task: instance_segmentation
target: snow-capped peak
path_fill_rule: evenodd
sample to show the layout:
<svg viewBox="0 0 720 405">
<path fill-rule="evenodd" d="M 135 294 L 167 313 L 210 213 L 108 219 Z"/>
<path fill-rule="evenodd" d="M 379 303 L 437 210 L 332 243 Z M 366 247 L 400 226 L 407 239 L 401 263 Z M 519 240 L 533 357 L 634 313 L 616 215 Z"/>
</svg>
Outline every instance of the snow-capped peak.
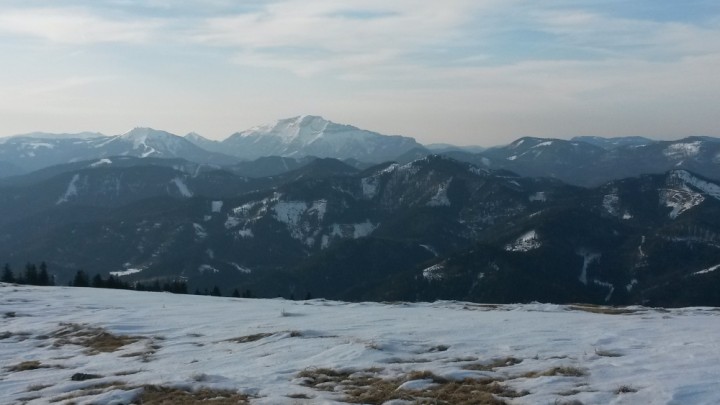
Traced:
<svg viewBox="0 0 720 405">
<path fill-rule="evenodd" d="M 164 155 L 168 153 L 173 154 L 181 146 L 182 142 L 187 142 L 186 140 L 178 136 L 165 131 L 157 130 L 146 127 L 138 127 L 118 136 L 117 139 L 132 142 L 134 150 L 141 150 L 141 157 L 156 156 Z"/>
<path fill-rule="evenodd" d="M 286 141 L 291 141 L 297 138 L 305 138 L 309 136 L 315 136 L 322 135 L 329 125 L 338 125 L 319 116 L 306 115 L 302 115 L 296 117 L 281 119 L 273 123 L 254 127 L 238 134 L 242 137 L 252 137 L 260 135 L 266 135 L 281 138 Z"/>
</svg>

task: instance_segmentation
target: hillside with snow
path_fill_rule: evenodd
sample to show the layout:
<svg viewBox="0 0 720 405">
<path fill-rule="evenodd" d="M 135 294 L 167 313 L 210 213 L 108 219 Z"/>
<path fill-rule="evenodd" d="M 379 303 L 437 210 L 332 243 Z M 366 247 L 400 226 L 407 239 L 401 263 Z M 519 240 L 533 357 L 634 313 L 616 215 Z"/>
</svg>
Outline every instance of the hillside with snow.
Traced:
<svg viewBox="0 0 720 405">
<path fill-rule="evenodd" d="M 0 396 L 6 404 L 133 404 L 206 398 L 216 398 L 212 403 L 289 404 L 349 403 L 394 404 L 444 404 L 461 403 L 526 404 L 718 404 L 720 395 L 716 385 L 720 377 L 720 347 L 716 338 L 720 330 L 717 308 L 692 308 L 664 310 L 641 307 L 621 308 L 538 304 L 520 305 L 486 305 L 457 302 L 413 303 L 348 303 L 320 300 L 300 301 L 224 298 L 67 287 L 34 287 L 0 284 Z"/>
<path fill-rule="evenodd" d="M 357 128 L 353 126 L 334 123 L 321 117 L 305 115 L 281 120 L 271 124 L 258 126 L 233 134 L 221 143 L 226 152 L 244 159 L 254 159 L 264 156 L 285 156 L 300 157 L 304 156 L 331 157 L 338 159 L 354 159 L 366 162 L 381 162 L 392 160 L 408 151 L 422 146 L 412 138 L 399 136 L 389 136 Z"/>
</svg>

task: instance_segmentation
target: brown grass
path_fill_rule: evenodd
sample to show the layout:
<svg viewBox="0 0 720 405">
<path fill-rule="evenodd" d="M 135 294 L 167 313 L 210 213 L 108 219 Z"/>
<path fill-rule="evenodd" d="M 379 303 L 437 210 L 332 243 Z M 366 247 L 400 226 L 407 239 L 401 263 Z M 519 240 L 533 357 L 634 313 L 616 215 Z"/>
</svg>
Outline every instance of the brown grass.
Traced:
<svg viewBox="0 0 720 405">
<path fill-rule="evenodd" d="M 188 391 L 177 388 L 173 388 L 157 386 L 145 386 L 143 392 L 139 397 L 135 399 L 135 402 L 145 405 L 205 405 L 209 403 L 215 405 L 226 405 L 249 404 L 247 395 L 231 391 L 215 390 L 204 388 L 194 391 Z"/>
<path fill-rule="evenodd" d="M 567 366 L 560 367 L 554 367 L 550 369 L 540 372 L 536 371 L 526 373 L 521 376 L 527 378 L 536 378 L 546 376 L 561 376 L 576 377 L 580 377 L 588 375 L 587 371 L 575 367 Z"/>
<path fill-rule="evenodd" d="M 72 345 L 82 346 L 87 348 L 86 352 L 89 354 L 97 354 L 103 352 L 113 352 L 118 350 L 124 346 L 134 343 L 141 339 L 140 337 L 114 335 L 101 328 L 78 324 L 64 323 L 59 330 L 55 331 L 51 336 L 56 339 L 54 344 L 55 346 Z"/>
<path fill-rule="evenodd" d="M 246 343 L 253 342 L 269 337 L 273 335 L 273 333 L 259 333 L 255 334 L 243 336 L 236 338 L 227 339 L 226 341 L 237 343 Z"/>
<path fill-rule="evenodd" d="M 599 356 L 604 357 L 621 357 L 624 355 L 621 353 L 607 350 L 599 349 L 595 349 L 595 353 Z"/>
<path fill-rule="evenodd" d="M 518 364 L 523 360 L 512 357 L 505 357 L 501 358 L 494 359 L 489 362 L 483 363 L 476 363 L 470 364 L 463 366 L 463 369 L 469 370 L 486 371 L 492 371 L 497 368 L 507 367 L 512 366 Z"/>
<path fill-rule="evenodd" d="M 34 360 L 30 361 L 24 361 L 18 364 L 11 366 L 5 367 L 6 370 L 12 372 L 17 372 L 33 370 L 43 368 L 48 368 L 51 366 L 43 365 L 40 361 Z"/>
<path fill-rule="evenodd" d="M 633 393 L 637 392 L 637 389 L 634 388 L 629 386 L 624 385 L 620 387 L 614 392 L 619 395 L 627 393 Z"/>
<path fill-rule="evenodd" d="M 27 391 L 30 392 L 34 392 L 42 390 L 46 388 L 54 386 L 51 384 L 34 384 L 29 386 L 28 385 Z"/>
<path fill-rule="evenodd" d="M 127 389 L 133 389 L 126 387 L 125 382 L 117 381 L 113 381 L 109 382 L 104 382 L 91 385 L 82 389 L 67 393 L 50 399 L 49 402 L 52 403 L 60 402 L 82 397 L 98 395 L 111 390 L 120 388 Z"/>
<path fill-rule="evenodd" d="M 501 397 L 516 397 L 528 394 L 524 392 L 520 393 L 502 385 L 499 381 L 491 379 L 467 379 L 460 381 L 452 381 L 436 375 L 429 371 L 414 371 L 400 376 L 389 378 L 383 378 L 376 373 L 370 370 L 354 373 L 323 368 L 303 370 L 298 376 L 304 379 L 304 384 L 318 390 L 329 391 L 341 391 L 345 396 L 343 400 L 350 403 L 381 404 L 390 400 L 402 400 L 411 401 L 415 404 L 452 405 L 499 405 L 507 403 Z M 424 390 L 416 390 L 398 389 L 403 383 L 415 380 L 430 380 L 435 384 Z"/>
<path fill-rule="evenodd" d="M 619 307 L 603 306 L 587 304 L 574 304 L 567 307 L 572 310 L 583 311 L 597 314 L 616 315 L 622 315 L 631 314 L 639 312 L 637 309 L 632 309 L 624 307 Z"/>
</svg>

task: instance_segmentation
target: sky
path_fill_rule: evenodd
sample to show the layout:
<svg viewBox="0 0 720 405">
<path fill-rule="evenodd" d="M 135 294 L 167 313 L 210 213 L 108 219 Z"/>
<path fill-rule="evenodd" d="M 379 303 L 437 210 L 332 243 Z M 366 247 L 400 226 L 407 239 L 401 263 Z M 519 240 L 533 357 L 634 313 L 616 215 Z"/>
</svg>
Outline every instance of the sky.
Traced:
<svg viewBox="0 0 720 405">
<path fill-rule="evenodd" d="M 676 139 L 693 135 L 720 136 L 720 3 L 716 0 L 382 0 L 63 0 L 3 0 L 0 4 L 0 136 L 36 131 L 59 132 L 99 131 L 112 136 L 142 125 L 182 135 L 192 131 L 212 139 L 222 139 L 239 130 L 306 113 L 381 133 L 412 136 L 424 143 L 444 142 L 465 145 L 498 145 L 525 136 L 564 138 L 581 135 L 608 136 L 642 135 L 657 139 Z"/>
</svg>

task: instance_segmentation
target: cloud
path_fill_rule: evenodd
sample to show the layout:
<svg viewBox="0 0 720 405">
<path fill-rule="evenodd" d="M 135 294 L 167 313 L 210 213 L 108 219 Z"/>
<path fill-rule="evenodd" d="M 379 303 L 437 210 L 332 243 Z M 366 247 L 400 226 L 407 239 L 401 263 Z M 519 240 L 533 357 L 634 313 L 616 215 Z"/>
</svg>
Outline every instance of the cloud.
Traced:
<svg viewBox="0 0 720 405">
<path fill-rule="evenodd" d="M 115 43 L 144 43 L 154 36 L 161 29 L 163 24 L 157 20 L 149 19 L 125 19 L 117 20 L 95 14 L 85 9 L 53 8 L 19 8 L 0 10 L 0 34 L 33 37 L 56 43 L 72 44 Z"/>
</svg>

